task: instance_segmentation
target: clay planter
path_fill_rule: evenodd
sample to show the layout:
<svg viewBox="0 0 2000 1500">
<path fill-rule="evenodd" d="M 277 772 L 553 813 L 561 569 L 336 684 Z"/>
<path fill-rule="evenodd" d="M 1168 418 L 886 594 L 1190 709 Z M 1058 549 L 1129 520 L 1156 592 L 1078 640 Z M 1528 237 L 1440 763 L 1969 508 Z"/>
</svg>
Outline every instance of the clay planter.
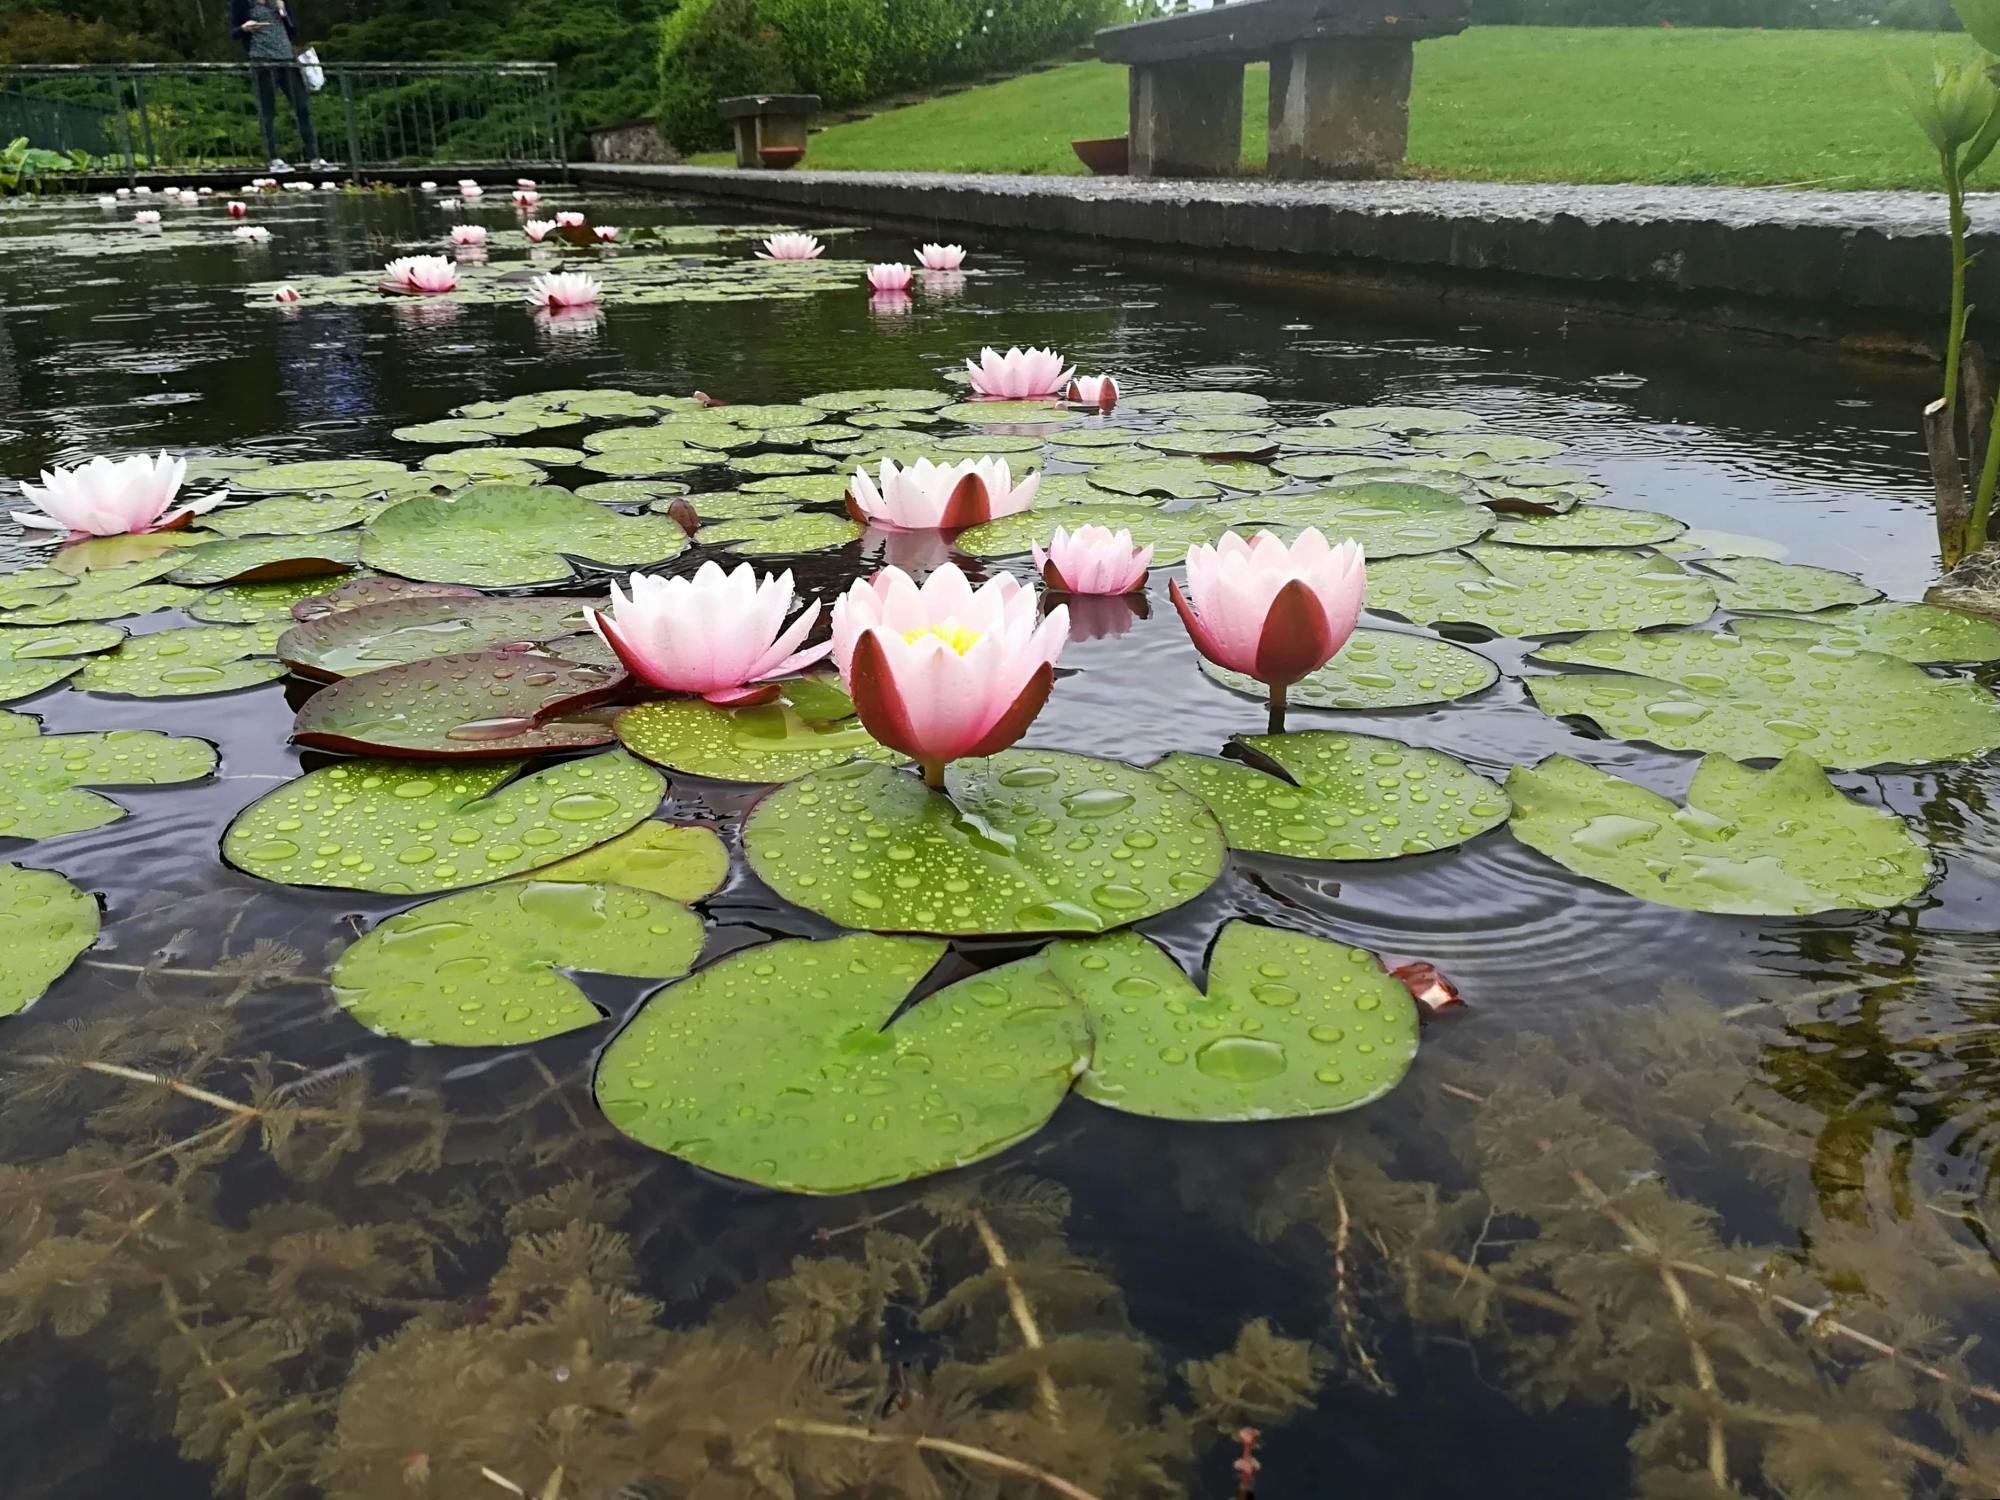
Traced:
<svg viewBox="0 0 2000 1500">
<path fill-rule="evenodd" d="M 1085 166 L 1095 175 L 1127 175 L 1129 171 L 1129 136 L 1072 140 L 1072 149 Z"/>
<path fill-rule="evenodd" d="M 772 170 L 784 170 L 795 166 L 805 155 L 806 148 L 801 146 L 770 146 L 758 148 L 758 156 L 764 168 Z"/>
</svg>

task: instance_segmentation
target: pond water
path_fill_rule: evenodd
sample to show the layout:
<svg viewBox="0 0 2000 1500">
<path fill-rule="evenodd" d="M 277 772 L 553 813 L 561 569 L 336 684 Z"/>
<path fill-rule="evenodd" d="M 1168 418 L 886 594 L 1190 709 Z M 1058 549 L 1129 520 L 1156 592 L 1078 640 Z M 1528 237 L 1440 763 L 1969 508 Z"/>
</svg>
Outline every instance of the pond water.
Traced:
<svg viewBox="0 0 2000 1500">
<path fill-rule="evenodd" d="M 30 1007 L 0 1022 L 0 1308 L 10 1497 L 181 1496 L 1237 1495 L 1235 1428 L 1259 1428 L 1257 1492 L 1515 1496 L 2000 1494 L 1988 1169 L 2000 1100 L 1995 773 L 1980 748 L 1831 759 L 1839 791 L 1897 815 L 1928 845 L 1932 879 L 1874 909 L 1754 917 L 1660 905 L 1570 871 L 1499 825 L 1404 858 L 1323 860 L 1242 851 L 1138 927 L 1193 976 L 1232 918 L 1438 966 L 1468 1002 L 1427 1021 L 1409 1076 L 1358 1111 L 1248 1124 L 1157 1120 L 1071 1096 L 1026 1140 L 959 1171 L 832 1197 L 775 1192 L 648 1148 L 612 1127 L 592 1088 L 603 1049 L 661 984 L 589 971 L 625 938 L 566 960 L 605 1019 L 524 1046 L 422 1047 L 366 1029 L 328 996 L 331 965 L 374 926 L 432 896 L 281 883 L 222 860 L 224 828 L 261 797 L 340 758 L 287 743 L 314 682 L 273 675 L 233 692 L 159 697 L 144 659 L 114 693 L 78 680 L 8 704 L 52 734 L 142 729 L 214 744 L 219 767 L 108 794 L 126 815 L 5 848 L 98 899 L 98 938 Z M 269 242 L 234 242 L 218 206 L 170 207 L 156 237 L 85 201 L 7 205 L 0 230 L 14 274 L 0 318 L 0 472 L 153 449 L 264 463 L 382 458 L 413 467 L 447 448 L 580 443 L 647 410 L 446 445 L 395 436 L 467 405 L 570 389 L 775 405 L 877 387 L 964 396 L 952 373 L 983 345 L 1040 344 L 1121 379 L 1126 407 L 1047 426 L 881 416 L 899 447 L 1001 432 L 1017 466 L 1084 475 L 1088 429 L 1286 439 L 1276 460 L 1358 453 L 1390 483 L 1432 482 L 1487 522 L 1481 499 L 1663 512 L 1703 589 L 1744 553 L 1844 572 L 1895 600 L 1917 600 L 1936 570 L 1915 413 L 1928 372 L 1710 333 L 1216 287 L 1071 259 L 987 252 L 899 307 L 869 300 L 860 265 L 909 255 L 903 235 L 828 232 L 828 260 L 791 282 L 740 267 L 763 231 L 714 206 L 550 193 L 627 234 L 604 262 L 602 317 L 549 324 L 519 300 L 529 253 L 503 194 L 464 209 L 411 193 L 264 196 L 252 209 Z M 1698 757 L 1528 692 L 1560 630 L 1506 635 L 1463 621 L 1606 608 L 1598 574 L 1501 573 L 1437 616 L 1498 678 L 1462 700 L 1360 712 L 1294 706 L 1288 729 L 1356 731 L 1442 752 L 1492 780 L 1560 754 L 1682 800 Z M 1207 677 L 1154 569 L 1141 612 L 1087 600 L 1051 699 L 1023 743 L 1144 765 L 1264 732 L 1264 705 Z M 730 853 L 720 888 L 700 899 L 701 961 L 843 927 L 781 898 L 749 869 L 742 823 L 764 788 L 669 772 L 660 818 L 714 829 Z M 1012 549 L 874 533 L 784 561 L 822 599 L 884 562 L 1033 575 Z M 1765 860 L 1719 846 L 1709 889 L 1751 895 L 1846 870 L 1839 842 L 1794 806 Z M 437 248 L 452 222 L 487 224 L 492 244 L 456 300 L 380 298 L 366 284 L 388 257 Z M 856 436 L 747 443 L 648 478 L 657 492 L 786 491 L 785 464 L 725 466 L 776 451 L 851 461 Z M 1863 737 L 1883 714 L 1920 739 L 1969 700 L 1898 700 L 1872 675 L 1815 700 Z M 1297 435 L 1329 410 L 1389 405 L 1447 414 L 1334 448 Z M 1427 427 L 1549 440 L 1518 464 L 1442 464 Z M 1019 936 L 959 940 L 928 988 L 1033 954 Z M 1845 652 L 1763 640 L 1771 701 Z M 217 618 L 185 592 L 116 622 L 135 639 Z M 10 762 L 23 826 L 65 792 Z M 1984 695 L 1995 668 L 1963 661 L 1912 668 Z M 1413 563 L 1386 559 L 1376 589 L 1425 598 Z M 48 550 L 9 529 L 0 558 L 37 569 Z M 573 490 L 619 474 L 550 462 L 548 480 Z M 1416 607 L 1365 623 L 1443 640 Z M 1599 817 L 1573 843 L 1616 853 L 1623 826 Z M 1256 403 L 1147 403 L 1129 397 L 1219 390 Z M 614 569 L 588 567 L 555 593 L 602 594 Z M 736 554 L 700 534 L 669 568 Z"/>
</svg>

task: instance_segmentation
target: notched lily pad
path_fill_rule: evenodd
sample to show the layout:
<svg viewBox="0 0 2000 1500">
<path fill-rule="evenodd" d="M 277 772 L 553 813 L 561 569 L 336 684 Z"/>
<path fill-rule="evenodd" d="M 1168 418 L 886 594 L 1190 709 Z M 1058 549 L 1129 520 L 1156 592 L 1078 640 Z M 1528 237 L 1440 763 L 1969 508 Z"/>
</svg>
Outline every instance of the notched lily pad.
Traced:
<svg viewBox="0 0 2000 1500">
<path fill-rule="evenodd" d="M 415 581 L 384 575 L 357 575 L 338 579 L 312 580 L 313 589 L 292 606 L 292 618 L 299 621 L 315 621 L 337 612 L 394 600 L 421 598 L 466 598 L 485 597 L 477 590 L 466 586 Z M 255 587 L 276 588 L 292 585 L 262 585 Z"/>
<path fill-rule="evenodd" d="M 1198 799 L 1170 782 L 1121 763 L 1058 752 L 1014 750 L 947 767 L 948 796 L 931 791 L 912 773 L 858 760 L 809 775 L 766 794 L 745 822 L 744 845 L 753 869 L 784 898 L 854 928 L 964 935 L 1108 930 L 1178 906 L 1207 888 L 1220 874 L 1225 858 L 1221 832 Z"/>
<path fill-rule="evenodd" d="M 0 864 L 0 1016 L 17 1014 L 36 1002 L 95 942 L 100 928 L 100 912 L 96 900 L 53 872 Z"/>
<path fill-rule="evenodd" d="M 1881 592 L 1848 575 L 1828 569 L 1751 557 L 1706 558 L 1700 565 L 1707 572 L 1721 575 L 1713 586 L 1723 608 L 1735 611 L 1811 613 L 1836 607 L 1869 603 L 1882 598 Z"/>
<path fill-rule="evenodd" d="M 1322 414 L 1318 421 L 1330 425 L 1371 429 L 1403 436 L 1455 432 L 1478 426 L 1483 420 L 1477 413 L 1449 408 L 1385 405 L 1334 409 Z"/>
<path fill-rule="evenodd" d="M 332 680 L 435 657 L 495 650 L 555 654 L 553 643 L 590 630 L 587 609 L 605 601 L 571 596 L 516 598 L 449 594 L 433 596 L 395 597 L 339 610 L 296 625 L 277 641 L 276 652 L 292 670 L 313 679 Z"/>
<path fill-rule="evenodd" d="M 1809 616 L 1759 615 L 1731 621 L 1729 631 L 1747 639 L 1791 638 L 1840 650 L 1877 652 L 1917 663 L 1984 662 L 2000 660 L 2000 623 L 1921 603 L 1879 602 L 1822 611 Z"/>
<path fill-rule="evenodd" d="M 547 882 L 603 882 L 634 887 L 684 903 L 698 901 L 722 887 L 730 864 L 727 848 L 713 830 L 697 825 L 678 825 L 649 819 L 615 838 L 575 856 L 538 869 L 521 878 Z"/>
<path fill-rule="evenodd" d="M 232 487 L 245 492 L 271 494 L 351 491 L 358 493 L 408 479 L 411 473 L 403 464 L 384 460 L 347 459 L 343 460 L 308 461 L 274 465 L 239 474 L 232 479 Z"/>
<path fill-rule="evenodd" d="M 1200 796 L 1220 821 L 1233 848 L 1314 860 L 1377 860 L 1431 852 L 1462 843 L 1504 822 L 1509 804 L 1499 788 L 1451 756 L 1388 739 L 1326 731 L 1244 737 L 1236 741 L 1259 766 L 1176 751 L 1159 762 L 1155 771 Z"/>
<path fill-rule="evenodd" d="M 283 677 L 285 669 L 271 654 L 285 623 L 275 620 L 256 624 L 199 626 L 153 633 L 128 640 L 115 651 L 91 659 L 72 684 L 83 691 L 142 698 L 193 696 L 234 691 Z"/>
<path fill-rule="evenodd" d="M 109 625 L 86 623 L 68 626 L 0 629 L 0 702 L 17 700 L 43 691 L 75 675 L 84 664 L 80 658 L 116 648 L 125 638 L 125 632 Z"/>
<path fill-rule="evenodd" d="M 1877 909 L 1898 905 L 1921 893 L 1930 878 L 1930 856 L 1898 817 L 1844 797 L 1809 755 L 1795 752 L 1762 772 L 1718 754 L 1703 758 L 1683 806 L 1610 774 L 1562 756 L 1511 771 L 1507 786 L 1514 805 L 1510 826 L 1518 839 L 1576 873 L 1654 903 L 1698 911 L 1759 915 L 1798 915 L 1840 909 Z"/>
<path fill-rule="evenodd" d="M 1239 529 L 1252 529 L 1260 518 L 1290 530 L 1317 527 L 1332 541 L 1351 539 L 1359 543 L 1370 560 L 1442 551 L 1475 543 L 1495 526 L 1495 518 L 1481 507 L 1468 505 L 1445 493 L 1421 485 L 1392 483 L 1368 483 L 1330 488 L 1301 496 L 1267 496 L 1257 500 L 1236 502 L 1231 510 L 1246 519 L 1238 522 Z"/>
<path fill-rule="evenodd" d="M 655 563 L 675 556 L 687 544 L 684 532 L 668 518 L 652 516 L 626 516 L 549 486 L 475 485 L 455 497 L 409 499 L 377 515 L 363 534 L 360 556 L 372 566 L 418 580 L 500 587 L 565 582 L 575 576 L 569 557 L 617 567 Z"/>
<path fill-rule="evenodd" d="M 1364 627 L 1356 630 L 1340 653 L 1330 663 L 1290 686 L 1287 702 L 1297 707 L 1355 710 L 1382 710 L 1451 701 L 1481 692 L 1499 679 L 1499 668 L 1482 654 L 1452 643 L 1404 633 Z M 1205 674 L 1222 685 L 1262 701 L 1268 697 L 1268 687 L 1248 675 L 1235 672 L 1202 658 L 1199 665 Z"/>
<path fill-rule="evenodd" d="M 347 753 L 433 759 L 495 758 L 594 748 L 614 739 L 608 715 L 586 712 L 628 686 L 622 671 L 564 662 L 522 652 L 478 652 L 437 656 L 344 678 L 315 694 L 297 713 L 291 738 L 297 743 Z"/>
<path fill-rule="evenodd" d="M 335 533 L 308 536 L 258 536 L 211 542 L 179 554 L 178 565 L 167 576 L 171 582 L 193 586 L 274 581 L 352 572 L 360 556 L 359 538 Z"/>
<path fill-rule="evenodd" d="M 304 536 L 336 531 L 361 524 L 383 507 L 383 502 L 359 497 L 337 497 L 319 498 L 301 495 L 281 495 L 231 508 L 209 512 L 200 519 L 201 531 L 232 538 L 260 536 Z"/>
<path fill-rule="evenodd" d="M 202 622 L 221 624 L 292 623 L 295 609 L 301 602 L 319 599 L 338 585 L 336 575 L 322 577 L 220 586 L 206 591 L 183 607 L 185 613 Z"/>
<path fill-rule="evenodd" d="M 16 735 L 0 740 L 0 838 L 41 839 L 89 830 L 117 821 L 126 812 L 119 804 L 84 788 L 120 788 L 172 784 L 198 780 L 214 772 L 218 758 L 207 742 L 140 729 L 53 735 Z"/>
<path fill-rule="evenodd" d="M 827 392 L 805 398 L 804 405 L 822 412 L 875 411 L 932 411 L 952 404 L 955 398 L 947 392 L 910 388 L 864 388 Z"/>
<path fill-rule="evenodd" d="M 664 787 L 658 772 L 616 751 L 524 774 L 524 761 L 433 764 L 361 759 L 315 770 L 271 792 L 240 813 L 224 834 L 223 853 L 230 863 L 258 877 L 286 884 L 417 894 L 482 884 L 551 864 L 611 838 L 652 814 Z"/>
<path fill-rule="evenodd" d="M 704 544 L 724 547 L 743 556 L 787 555 L 832 549 L 850 544 L 862 535 L 862 528 L 845 517 L 807 511 L 773 518 L 745 518 L 703 528 L 699 535 Z"/>
<path fill-rule="evenodd" d="M 1149 495 L 1178 499 L 1202 499 L 1216 497 L 1226 490 L 1260 492 L 1281 487 L 1289 481 L 1261 464 L 1234 460 L 1212 461 L 1196 458 L 1166 458 L 1135 463 L 1102 464 L 1091 469 L 1087 478 L 1094 487 L 1118 494 Z"/>
<path fill-rule="evenodd" d="M 342 954 L 330 974 L 336 1001 L 369 1029 L 412 1042 L 459 1046 L 520 1045 L 594 1025 L 603 1017 L 564 971 L 591 971 L 657 980 L 685 974 L 704 944 L 702 922 L 684 907 L 652 892 L 625 885 L 526 879 L 446 896 L 385 920 Z"/>
<path fill-rule="evenodd" d="M 671 698 L 627 708 L 615 721 L 616 732 L 628 750 L 672 771 L 722 780 L 759 783 L 778 783 L 862 757 L 897 765 L 904 758 L 871 739 L 843 694 L 837 704 L 829 699 L 816 677 L 789 680 L 778 701 L 746 707 L 721 707 L 697 698 Z"/>
<path fill-rule="evenodd" d="M 1669 541 L 1685 531 L 1684 523 L 1661 513 L 1601 505 L 1586 505 L 1564 513 L 1527 516 L 1500 526 L 1490 539 L 1508 545 L 1565 548 L 1632 547 Z"/>
<path fill-rule="evenodd" d="M 1699 623 L 1713 614 L 1717 600 L 1706 581 L 1686 573 L 1671 560 L 1656 553 L 1501 546 L 1488 541 L 1459 552 L 1387 560 L 1368 569 L 1368 607 L 1392 613 L 1417 623 L 1466 622 L 1509 636 L 1530 636 L 1609 628 L 1634 630 L 1657 625 Z"/>
</svg>

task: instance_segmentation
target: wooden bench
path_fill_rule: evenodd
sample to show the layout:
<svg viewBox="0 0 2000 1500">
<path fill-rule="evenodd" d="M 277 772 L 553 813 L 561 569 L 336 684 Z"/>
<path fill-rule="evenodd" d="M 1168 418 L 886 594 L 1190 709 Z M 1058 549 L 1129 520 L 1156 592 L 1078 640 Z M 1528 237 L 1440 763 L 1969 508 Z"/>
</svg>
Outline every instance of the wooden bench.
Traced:
<svg viewBox="0 0 2000 1500">
<path fill-rule="evenodd" d="M 732 124 L 737 168 L 755 169 L 765 165 L 761 153 L 768 148 L 795 149 L 802 155 L 808 143 L 808 127 L 821 102 L 817 94 L 726 97 L 718 102 L 718 113 Z"/>
<path fill-rule="evenodd" d="M 1095 37 L 1100 59 L 1129 65 L 1130 157 L 1133 176 L 1225 176 L 1240 170 L 1243 70 L 1250 61 L 1270 59 L 1269 175 L 1287 178 L 1347 178 L 1378 176 L 1403 162 L 1407 150 L 1408 100 L 1415 40 L 1461 32 L 1467 23 L 1463 0 L 1417 0 L 1391 8 L 1382 0 L 1236 0 L 1207 9 L 1108 28 Z"/>
</svg>

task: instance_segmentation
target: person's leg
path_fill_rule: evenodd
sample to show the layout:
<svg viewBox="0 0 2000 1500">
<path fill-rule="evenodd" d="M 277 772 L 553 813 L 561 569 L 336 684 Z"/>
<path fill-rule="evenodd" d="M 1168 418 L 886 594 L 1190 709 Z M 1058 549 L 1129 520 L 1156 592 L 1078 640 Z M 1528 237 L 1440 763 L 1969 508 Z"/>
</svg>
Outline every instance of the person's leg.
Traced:
<svg viewBox="0 0 2000 1500">
<path fill-rule="evenodd" d="M 259 124 L 267 160 L 278 159 L 275 131 L 275 81 L 271 67 L 253 64 L 251 71 Z"/>
<path fill-rule="evenodd" d="M 310 107 L 311 92 L 305 82 L 302 72 L 295 64 L 283 69 L 285 88 L 291 100 L 304 157 L 308 162 L 321 159 Z"/>
</svg>

